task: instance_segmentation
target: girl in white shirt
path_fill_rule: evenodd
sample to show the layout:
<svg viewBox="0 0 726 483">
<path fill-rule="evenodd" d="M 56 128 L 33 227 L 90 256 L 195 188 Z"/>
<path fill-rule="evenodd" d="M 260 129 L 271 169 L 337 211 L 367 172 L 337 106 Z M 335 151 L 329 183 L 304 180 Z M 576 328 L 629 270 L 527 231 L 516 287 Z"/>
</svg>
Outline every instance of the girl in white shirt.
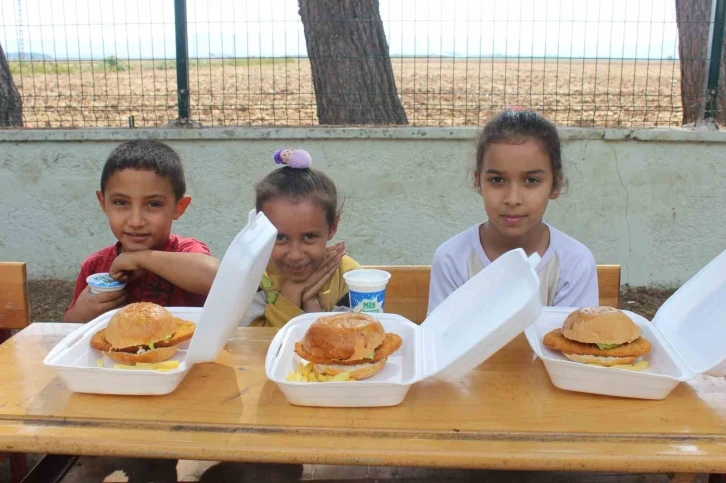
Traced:
<svg viewBox="0 0 726 483">
<path fill-rule="evenodd" d="M 544 305 L 578 307 L 598 305 L 598 291 L 596 265 L 593 255 L 586 246 L 544 222 L 543 217 L 549 201 L 559 197 L 565 182 L 562 166 L 560 139 L 555 126 L 534 111 L 518 108 L 502 112 L 485 126 L 478 139 L 473 184 L 483 199 L 487 221 L 473 226 L 442 244 L 435 253 L 432 264 L 428 311 L 430 312 L 449 295 L 494 260 L 509 250 L 522 247 L 528 255 L 536 252 L 543 258 L 537 268 L 540 279 L 540 294 Z"/>
</svg>

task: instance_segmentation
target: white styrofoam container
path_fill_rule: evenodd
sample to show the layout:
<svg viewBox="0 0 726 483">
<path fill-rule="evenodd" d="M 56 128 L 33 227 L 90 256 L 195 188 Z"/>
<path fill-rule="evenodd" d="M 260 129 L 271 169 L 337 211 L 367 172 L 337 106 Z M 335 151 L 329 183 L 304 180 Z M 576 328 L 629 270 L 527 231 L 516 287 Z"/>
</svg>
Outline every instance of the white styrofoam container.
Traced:
<svg viewBox="0 0 726 483">
<path fill-rule="evenodd" d="M 179 349 L 172 359 L 180 362 L 179 367 L 167 372 L 148 370 L 133 370 L 113 369 L 113 364 L 118 364 L 101 352 L 92 349 L 89 344 L 92 335 L 105 327 L 118 309 L 105 313 L 71 333 L 55 346 L 45 359 L 44 364 L 53 368 L 71 391 L 88 393 L 133 395 L 137 394 L 154 395 L 167 394 L 176 389 L 191 367 L 186 360 L 190 341 L 180 344 Z M 178 307 L 167 307 L 169 311 L 177 317 L 198 323 L 202 308 Z M 99 358 L 105 367 L 97 367 Z"/>
<path fill-rule="evenodd" d="M 358 407 L 391 406 L 401 403 L 414 383 L 430 377 L 446 380 L 456 380 L 483 362 L 520 333 L 537 318 L 542 308 L 539 293 L 539 279 L 534 269 L 541 258 L 536 254 L 528 259 L 523 249 L 515 249 L 503 255 L 453 293 L 427 317 L 420 326 L 396 314 L 370 314 L 381 322 L 387 332 L 395 332 L 403 338 L 402 347 L 389 357 L 387 364 L 379 374 L 364 380 L 347 382 L 305 383 L 284 380 L 300 359 L 293 351 L 295 343 L 302 339 L 307 329 L 321 314 L 304 314 L 291 320 L 276 334 L 267 353 L 265 366 L 267 377 L 276 383 L 290 403 L 303 406 Z"/>
<path fill-rule="evenodd" d="M 567 390 L 614 396 L 647 399 L 664 399 L 681 382 L 689 380 L 701 373 L 719 377 L 726 376 L 726 347 L 723 342 L 726 338 L 726 251 L 724 251 L 681 287 L 661 306 L 651 323 L 641 316 L 628 311 L 624 311 L 633 321 L 643 329 L 643 336 L 652 343 L 652 351 L 644 357 L 651 365 L 646 371 L 636 372 L 588 365 L 568 360 L 558 351 L 554 351 L 544 346 L 542 340 L 546 333 L 561 326 L 568 314 L 575 309 L 545 307 L 535 322 L 524 331 L 531 348 L 543 361 L 550 378 L 555 386 Z"/>
<path fill-rule="evenodd" d="M 207 299 L 203 308 L 175 307 L 167 308 L 173 315 L 196 323 L 197 327 L 191 340 L 182 344 L 173 359 L 180 361 L 179 368 L 166 372 L 147 370 L 135 370 L 113 369 L 113 362 L 102 353 L 90 348 L 90 340 L 97 331 L 105 328 L 116 310 L 105 313 L 74 331 L 58 343 L 45 358 L 44 364 L 55 369 L 58 375 L 72 391 L 89 393 L 135 395 L 151 395 L 166 394 L 175 390 L 195 363 L 214 361 L 236 328 L 241 322 L 256 293 L 258 286 L 270 257 L 277 233 L 274 227 L 265 216 L 252 210 L 249 215 L 247 226 L 240 231 L 225 253 Z M 104 360 L 104 367 L 96 366 L 99 359 Z"/>
</svg>

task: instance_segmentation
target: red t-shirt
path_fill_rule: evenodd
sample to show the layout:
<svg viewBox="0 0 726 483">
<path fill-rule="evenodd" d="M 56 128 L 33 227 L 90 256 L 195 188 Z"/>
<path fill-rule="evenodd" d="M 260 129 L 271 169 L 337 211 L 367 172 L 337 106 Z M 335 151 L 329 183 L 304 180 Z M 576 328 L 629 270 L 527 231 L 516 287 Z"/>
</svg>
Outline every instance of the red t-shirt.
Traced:
<svg viewBox="0 0 726 483">
<path fill-rule="evenodd" d="M 160 276 L 147 271 L 146 275 L 127 283 L 125 288 L 127 296 L 127 303 L 142 302 L 152 302 L 162 306 L 177 306 L 202 307 L 206 299 L 206 295 L 195 294 L 181 289 Z M 91 274 L 108 272 L 120 249 L 120 242 L 91 254 L 82 264 L 69 310 L 73 307 L 80 294 L 87 287 L 86 278 Z M 167 244 L 163 251 L 174 252 L 202 253 L 210 255 L 208 247 L 203 243 L 195 239 L 171 235 Z"/>
</svg>

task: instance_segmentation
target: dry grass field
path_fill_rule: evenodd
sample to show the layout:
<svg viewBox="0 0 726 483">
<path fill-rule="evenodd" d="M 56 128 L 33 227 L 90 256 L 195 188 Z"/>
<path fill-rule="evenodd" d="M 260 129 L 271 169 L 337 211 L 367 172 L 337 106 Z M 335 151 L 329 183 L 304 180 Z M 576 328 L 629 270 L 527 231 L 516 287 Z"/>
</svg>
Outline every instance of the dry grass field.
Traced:
<svg viewBox="0 0 726 483">
<path fill-rule="evenodd" d="M 494 113 L 507 106 L 520 105 L 535 108 L 560 125 L 626 127 L 679 126 L 681 122 L 680 74 L 679 63 L 667 60 L 497 59 L 393 58 L 392 63 L 399 92 L 411 126 L 480 126 Z M 163 126 L 177 117 L 176 66 L 174 61 L 118 61 L 112 60 L 90 62 L 11 62 L 11 69 L 23 97 L 26 124 L 39 128 L 128 126 L 130 116 L 137 127 Z M 276 59 L 232 59 L 192 60 L 190 66 L 191 118 L 205 126 L 308 126 L 317 124 L 316 107 L 309 60 L 305 59 L 280 58 Z"/>
</svg>

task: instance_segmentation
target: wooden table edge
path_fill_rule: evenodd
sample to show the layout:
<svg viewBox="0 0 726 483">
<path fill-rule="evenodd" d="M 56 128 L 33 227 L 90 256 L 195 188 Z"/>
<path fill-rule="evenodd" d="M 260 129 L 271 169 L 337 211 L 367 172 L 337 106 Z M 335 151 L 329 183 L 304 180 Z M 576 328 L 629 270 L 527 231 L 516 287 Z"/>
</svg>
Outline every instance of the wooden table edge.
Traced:
<svg viewBox="0 0 726 483">
<path fill-rule="evenodd" d="M 664 437 L 656 437 L 647 445 L 630 438 L 615 440 L 610 438 L 593 443 L 568 434 L 548 441 L 542 437 L 531 440 L 522 438 L 473 433 L 464 438 L 456 437 L 431 445 L 431 439 L 395 432 L 376 435 L 353 431 L 351 436 L 344 438 L 308 429 L 240 427 L 236 430 L 200 431 L 183 427 L 173 430 L 162 430 L 152 427 L 147 430 L 87 426 L 75 427 L 18 421 L 4 425 L 0 430 L 0 450 L 10 452 L 61 454 L 272 463 L 392 466 L 412 466 L 446 468 L 542 471 L 584 471 L 637 473 L 726 473 L 726 438 L 698 438 L 686 435 L 669 440 Z M 285 433 L 285 445 L 280 444 L 281 433 Z M 107 442 L 103 446 L 97 443 L 101 437 Z M 210 440 L 200 445 L 199 438 Z"/>
</svg>

